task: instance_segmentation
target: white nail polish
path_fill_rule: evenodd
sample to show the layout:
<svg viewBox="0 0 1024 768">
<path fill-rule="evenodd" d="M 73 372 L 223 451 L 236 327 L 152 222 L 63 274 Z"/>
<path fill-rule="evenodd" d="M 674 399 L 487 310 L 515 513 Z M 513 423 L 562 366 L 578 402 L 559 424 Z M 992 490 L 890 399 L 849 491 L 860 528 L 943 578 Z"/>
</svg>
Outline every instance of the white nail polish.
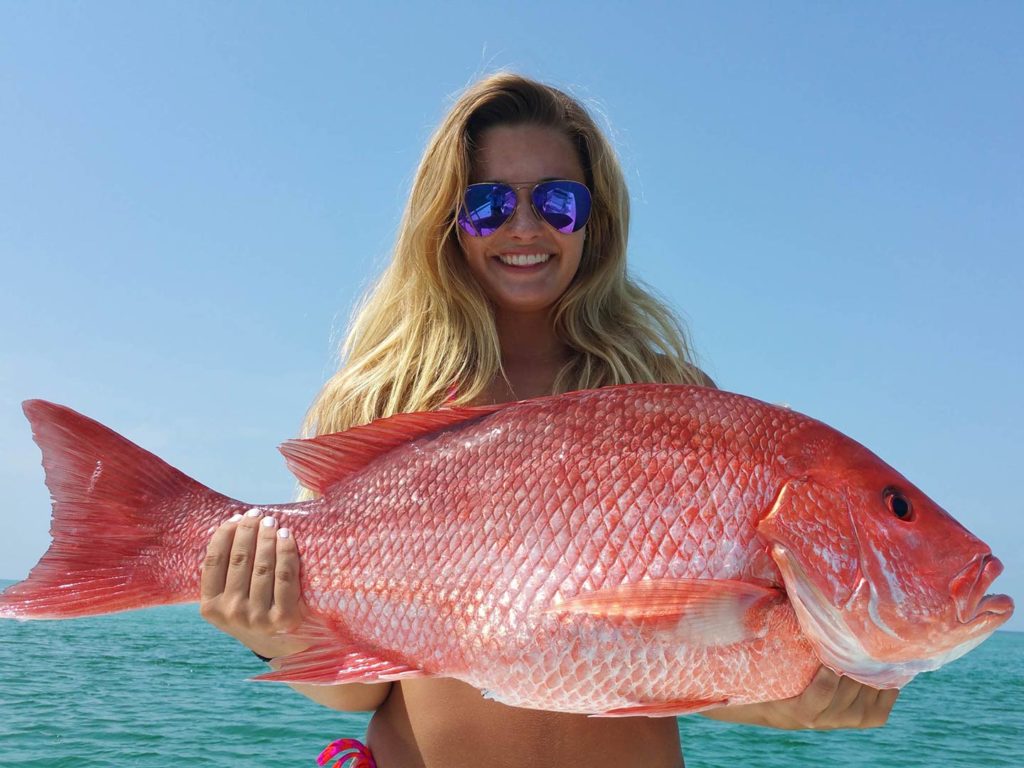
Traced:
<svg viewBox="0 0 1024 768">
<path fill-rule="evenodd" d="M 255 518 L 261 516 L 262 512 L 257 508 L 252 508 L 246 512 L 246 516 L 251 518 Z"/>
<path fill-rule="evenodd" d="M 240 514 L 235 514 L 230 518 L 229 522 L 237 522 L 242 519 L 242 515 Z"/>
<path fill-rule="evenodd" d="M 277 534 L 279 538 L 284 539 L 289 538 L 290 532 L 288 528 L 283 528 L 279 530 Z"/>
<path fill-rule="evenodd" d="M 272 517 L 266 517 L 261 521 L 261 526 L 271 528 L 276 524 L 276 520 Z"/>
</svg>

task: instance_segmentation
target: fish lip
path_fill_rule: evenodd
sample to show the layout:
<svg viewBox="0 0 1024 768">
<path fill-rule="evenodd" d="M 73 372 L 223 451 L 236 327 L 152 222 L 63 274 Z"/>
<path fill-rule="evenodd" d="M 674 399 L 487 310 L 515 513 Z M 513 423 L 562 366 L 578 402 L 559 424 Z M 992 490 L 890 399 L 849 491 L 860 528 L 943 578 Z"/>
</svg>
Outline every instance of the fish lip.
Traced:
<svg viewBox="0 0 1024 768">
<path fill-rule="evenodd" d="M 1008 619 L 1014 610 L 1014 601 L 1010 596 L 1003 594 L 985 594 L 979 602 L 976 608 L 976 614 L 972 622 L 976 622 L 981 621 L 990 616 L 1001 616 L 1005 615 Z"/>
<path fill-rule="evenodd" d="M 988 552 L 975 557 L 950 580 L 950 592 L 955 603 L 957 620 L 963 624 L 969 624 L 991 614 L 998 615 L 1013 611 L 1013 600 L 1005 595 L 986 595 L 985 591 L 1003 571 L 1004 567 L 1000 560 Z"/>
</svg>

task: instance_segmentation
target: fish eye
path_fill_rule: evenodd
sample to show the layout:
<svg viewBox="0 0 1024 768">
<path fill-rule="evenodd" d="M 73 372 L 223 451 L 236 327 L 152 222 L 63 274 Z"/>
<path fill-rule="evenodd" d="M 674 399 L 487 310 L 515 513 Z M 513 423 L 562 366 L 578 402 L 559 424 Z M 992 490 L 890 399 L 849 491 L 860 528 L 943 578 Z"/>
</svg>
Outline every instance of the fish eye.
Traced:
<svg viewBox="0 0 1024 768">
<path fill-rule="evenodd" d="M 883 492 L 883 496 L 889 510 L 899 519 L 905 521 L 909 521 L 913 519 L 913 510 L 910 500 L 897 489 L 892 487 L 887 487 Z"/>
</svg>

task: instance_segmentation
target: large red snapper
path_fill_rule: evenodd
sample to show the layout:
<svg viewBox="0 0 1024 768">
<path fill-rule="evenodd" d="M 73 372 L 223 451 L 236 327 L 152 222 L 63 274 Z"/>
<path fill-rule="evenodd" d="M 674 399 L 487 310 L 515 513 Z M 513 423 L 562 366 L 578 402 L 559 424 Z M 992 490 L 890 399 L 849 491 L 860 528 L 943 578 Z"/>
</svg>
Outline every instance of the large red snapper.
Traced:
<svg viewBox="0 0 1024 768">
<path fill-rule="evenodd" d="M 510 705 L 609 715 L 674 715 L 724 704 L 779 699 L 800 693 L 820 663 L 875 687 L 896 687 L 969 651 L 1010 617 L 1013 605 L 1008 596 L 982 596 L 1002 568 L 988 548 L 900 475 L 860 445 L 821 423 L 783 408 L 708 388 L 632 384 L 498 406 L 402 415 L 334 435 L 283 444 L 282 452 L 301 481 L 324 494 L 316 501 L 260 507 L 293 531 L 302 549 L 302 593 L 313 614 L 301 631 L 316 643 L 262 679 L 332 684 L 433 676 L 457 677 Z M 38 400 L 25 403 L 54 500 L 52 545 L 25 581 L 0 594 L 0 615 L 18 618 L 67 618 L 198 599 L 200 562 L 211 533 L 228 516 L 252 507 L 211 491 L 103 426 L 66 408 Z"/>
</svg>

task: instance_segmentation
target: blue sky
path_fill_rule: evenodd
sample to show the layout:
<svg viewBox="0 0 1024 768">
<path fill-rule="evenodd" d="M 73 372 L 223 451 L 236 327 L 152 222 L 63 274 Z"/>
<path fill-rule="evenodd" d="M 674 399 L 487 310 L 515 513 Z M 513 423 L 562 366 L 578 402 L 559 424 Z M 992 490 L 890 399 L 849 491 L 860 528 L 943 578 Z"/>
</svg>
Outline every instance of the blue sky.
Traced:
<svg viewBox="0 0 1024 768">
<path fill-rule="evenodd" d="M 518 70 L 571 90 L 601 114 L 622 157 L 634 203 L 631 268 L 684 314 L 702 363 L 722 387 L 793 407 L 830 423 L 874 449 L 991 545 L 1007 566 L 998 590 L 1024 597 L 1024 504 L 1016 487 L 1024 457 L 1024 313 L 1024 156 L 1024 6 L 1007 2 L 637 4 L 562 2 L 483 7 L 478 4 L 204 3 L 38 3 L 0 4 L 0 471 L 3 489 L 0 577 L 22 578 L 48 545 L 49 502 L 20 401 L 35 396 L 62 402 L 106 423 L 210 486 L 252 503 L 285 500 L 294 486 L 273 446 L 295 434 L 306 406 L 335 365 L 335 349 L 354 302 L 386 260 L 419 154 L 453 95 L 476 77 L 502 67 Z"/>
</svg>

